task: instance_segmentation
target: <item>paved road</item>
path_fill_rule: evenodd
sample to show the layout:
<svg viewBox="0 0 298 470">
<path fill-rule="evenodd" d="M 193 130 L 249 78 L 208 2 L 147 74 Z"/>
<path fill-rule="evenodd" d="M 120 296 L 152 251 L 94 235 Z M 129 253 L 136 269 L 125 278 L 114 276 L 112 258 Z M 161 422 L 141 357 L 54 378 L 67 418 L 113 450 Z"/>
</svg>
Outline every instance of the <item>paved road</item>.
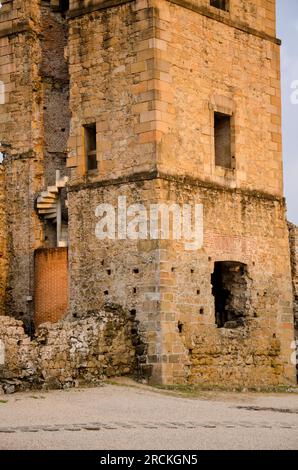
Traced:
<svg viewBox="0 0 298 470">
<path fill-rule="evenodd" d="M 32 392 L 0 397 L 0 449 L 150 449 L 154 450 L 197 449 L 298 449 L 298 394 L 266 394 L 202 393 L 198 398 L 187 398 L 174 395 L 143 386 L 107 385 L 91 389 L 76 389 L 68 391 Z"/>
</svg>

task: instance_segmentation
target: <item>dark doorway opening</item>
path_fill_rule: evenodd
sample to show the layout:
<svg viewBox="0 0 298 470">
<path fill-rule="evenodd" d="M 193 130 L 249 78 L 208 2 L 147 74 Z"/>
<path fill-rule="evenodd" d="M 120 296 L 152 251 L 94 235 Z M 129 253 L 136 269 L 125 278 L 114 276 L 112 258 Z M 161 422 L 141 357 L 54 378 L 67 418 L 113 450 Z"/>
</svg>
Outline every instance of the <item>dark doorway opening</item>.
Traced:
<svg viewBox="0 0 298 470">
<path fill-rule="evenodd" d="M 215 319 L 216 323 L 219 328 L 237 328 L 245 325 L 245 319 L 249 312 L 250 299 L 249 298 L 249 279 L 247 265 L 239 262 L 232 262 L 216 262 L 212 276 L 212 292 L 215 299 Z"/>
</svg>

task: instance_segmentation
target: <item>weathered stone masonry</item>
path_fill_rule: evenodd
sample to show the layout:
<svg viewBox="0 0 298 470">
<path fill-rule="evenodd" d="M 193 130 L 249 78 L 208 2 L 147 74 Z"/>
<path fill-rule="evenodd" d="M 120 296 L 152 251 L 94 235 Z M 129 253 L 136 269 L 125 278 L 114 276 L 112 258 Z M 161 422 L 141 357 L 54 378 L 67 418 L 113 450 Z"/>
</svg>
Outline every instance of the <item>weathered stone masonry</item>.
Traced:
<svg viewBox="0 0 298 470">
<path fill-rule="evenodd" d="M 289 224 L 290 243 L 291 253 L 292 273 L 293 283 L 294 305 L 294 311 L 295 331 L 295 336 L 298 341 L 298 227 L 292 224 Z"/>
<path fill-rule="evenodd" d="M 0 228 L 0 298 L 7 314 L 0 326 L 0 338 L 5 342 L 6 362 L 0 373 L 7 387 L 21 378 L 20 387 L 75 384 L 78 379 L 90 380 L 107 375 L 132 373 L 134 369 L 154 382 L 169 384 L 178 383 L 248 387 L 262 387 L 295 383 L 295 367 L 290 361 L 294 336 L 292 273 L 296 283 L 295 251 L 296 229 L 291 227 L 292 274 L 282 175 L 279 43 L 275 29 L 275 2 L 270 0 L 230 0 L 229 12 L 212 7 L 209 0 L 71 0 L 65 3 L 58 0 L 4 0 L 0 16 L 0 79 L 5 83 L 5 104 L 1 105 L 0 142 L 5 143 L 5 158 L 0 170 L 0 221 L 6 219 L 7 225 Z M 109 203 L 117 207 L 119 196 L 126 196 L 128 204 L 204 204 L 204 244 L 200 250 L 186 251 L 183 243 L 171 240 L 98 240 L 95 235 L 97 220 L 95 210 L 100 203 Z M 62 176 L 68 176 L 68 248 L 69 308 L 64 321 L 39 327 L 33 340 L 26 336 L 17 320 L 23 320 L 27 332 L 34 333 L 33 321 L 41 298 L 38 270 L 34 270 L 34 255 L 46 249 L 56 251 L 56 226 L 37 214 L 36 201 L 40 192 L 55 184 L 55 170 L 60 170 Z M 216 160 L 219 147 L 215 122 L 225 116 L 225 125 L 219 132 L 227 132 L 220 144 L 224 146 L 225 163 Z M 92 147 L 97 168 L 88 172 L 87 155 L 90 129 L 95 130 Z M 47 319 L 55 318 L 53 310 Z"/>
<path fill-rule="evenodd" d="M 7 229 L 6 222 L 5 199 L 5 174 L 3 166 L 0 165 L 0 315 L 3 315 L 5 312 L 5 299 L 6 293 L 7 271 L 7 241 L 6 237 Z"/>
<path fill-rule="evenodd" d="M 110 305 L 105 311 L 97 312 L 91 312 L 80 320 L 62 321 L 54 324 L 46 323 L 41 328 L 33 341 L 24 332 L 22 322 L 6 316 L 1 318 L 0 329 L 0 337 L 5 347 L 5 365 L 0 364 L 0 387 L 7 393 L 28 388 L 64 388 L 76 386 L 83 383 L 93 383 L 97 384 L 104 378 L 120 375 L 135 374 L 138 369 L 135 348 L 141 346 L 137 331 L 136 319 L 116 307 Z"/>
<path fill-rule="evenodd" d="M 1 58 L 0 79 L 5 85 L 5 103 L 1 107 L 1 143 L 5 143 L 5 156 L 4 165 L 6 176 L 6 201 L 8 264 L 8 282 L 6 294 L 6 310 L 15 317 L 24 321 L 27 331 L 33 331 L 34 307 L 34 253 L 37 248 L 55 246 L 55 236 L 51 225 L 40 220 L 35 209 L 36 198 L 40 192 L 55 183 L 55 170 L 62 170 L 62 175 L 67 173 L 65 163 L 69 125 L 68 96 L 68 72 L 64 52 L 67 39 L 66 22 L 61 13 L 52 10 L 50 2 L 33 0 L 24 2 L 17 0 L 4 0 L 0 15 L 0 50 Z"/>
<path fill-rule="evenodd" d="M 249 2 L 249 9 L 240 1 L 232 2 L 228 13 L 208 6 L 208 1 L 188 2 L 157 0 L 102 4 L 98 2 L 73 2 L 69 13 L 70 107 L 72 114 L 68 165 L 73 169 L 69 186 L 70 240 L 70 283 L 71 313 L 101 306 L 107 296 L 116 303 L 135 310 L 148 345 L 146 364 L 152 368 L 152 380 L 167 383 L 182 382 L 252 386 L 294 382 L 294 367 L 290 362 L 293 327 L 292 294 L 289 249 L 282 184 L 280 108 L 279 42 L 275 37 L 275 2 Z M 98 241 L 94 236 L 96 221 L 94 217 L 96 206 L 103 201 L 116 205 L 119 195 L 127 195 L 127 203 L 185 202 L 204 203 L 204 248 L 188 254 L 182 246 L 171 241 Z M 214 290 L 211 283 L 215 265 L 220 262 L 243 263 L 248 274 L 245 315 L 239 328 L 219 328 L 216 324 Z M 230 169 L 215 165 L 214 146 L 214 112 L 231 116 L 232 154 L 234 161 Z M 87 174 L 82 128 L 95 122 L 97 131 L 97 174 Z"/>
</svg>

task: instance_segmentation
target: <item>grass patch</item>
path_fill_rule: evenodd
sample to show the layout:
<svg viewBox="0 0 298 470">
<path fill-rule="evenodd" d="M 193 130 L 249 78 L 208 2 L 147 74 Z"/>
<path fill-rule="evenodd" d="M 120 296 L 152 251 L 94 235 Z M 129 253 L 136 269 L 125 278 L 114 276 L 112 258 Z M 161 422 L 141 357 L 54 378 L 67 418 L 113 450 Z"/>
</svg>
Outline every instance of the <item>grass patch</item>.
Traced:
<svg viewBox="0 0 298 470">
<path fill-rule="evenodd" d="M 298 388 L 286 386 L 259 387 L 226 387 L 219 385 L 213 385 L 215 386 L 200 384 L 202 385 L 153 385 L 154 388 L 167 391 L 174 392 L 178 393 L 185 396 L 198 396 L 204 392 L 215 392 L 244 393 L 248 392 L 257 393 L 298 393 Z"/>
<path fill-rule="evenodd" d="M 139 382 L 132 383 L 128 383 L 119 381 L 119 382 L 115 380 L 109 379 L 108 379 L 103 382 L 103 383 L 107 385 L 111 385 L 115 386 L 122 387 L 134 388 L 141 384 L 137 383 Z"/>
<path fill-rule="evenodd" d="M 167 385 L 153 384 L 147 385 L 136 382 L 123 381 L 123 382 L 117 380 L 109 379 L 104 381 L 104 384 L 122 387 L 136 388 L 140 386 L 145 387 L 152 391 L 159 391 L 184 397 L 197 398 L 206 396 L 206 393 L 218 393 L 216 392 L 225 393 L 249 393 L 278 394 L 282 393 L 293 394 L 298 394 L 298 387 L 293 387 L 284 385 L 267 387 L 246 387 L 242 386 L 236 387 L 229 387 L 221 385 L 195 384 L 181 384 Z"/>
</svg>

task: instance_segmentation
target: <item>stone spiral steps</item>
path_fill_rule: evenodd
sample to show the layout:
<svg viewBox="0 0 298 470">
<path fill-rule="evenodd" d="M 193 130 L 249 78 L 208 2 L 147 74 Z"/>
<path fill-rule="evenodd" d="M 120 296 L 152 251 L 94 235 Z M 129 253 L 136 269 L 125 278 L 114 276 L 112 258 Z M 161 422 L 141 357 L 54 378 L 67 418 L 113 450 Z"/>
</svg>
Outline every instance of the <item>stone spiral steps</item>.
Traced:
<svg viewBox="0 0 298 470">
<path fill-rule="evenodd" d="M 37 210 L 40 217 L 44 219 L 49 220 L 54 223 L 58 222 L 57 221 L 57 217 L 58 199 L 59 189 L 55 186 L 49 186 L 46 191 L 41 192 L 41 193 L 37 200 Z"/>
<path fill-rule="evenodd" d="M 52 186 L 48 186 L 47 190 L 41 192 L 37 199 L 37 211 L 41 219 L 47 220 L 53 223 L 57 223 L 57 219 L 59 207 L 59 190 L 65 186 L 68 180 L 68 177 L 60 177 L 60 173 L 58 170 L 56 173 L 56 184 Z"/>
</svg>

